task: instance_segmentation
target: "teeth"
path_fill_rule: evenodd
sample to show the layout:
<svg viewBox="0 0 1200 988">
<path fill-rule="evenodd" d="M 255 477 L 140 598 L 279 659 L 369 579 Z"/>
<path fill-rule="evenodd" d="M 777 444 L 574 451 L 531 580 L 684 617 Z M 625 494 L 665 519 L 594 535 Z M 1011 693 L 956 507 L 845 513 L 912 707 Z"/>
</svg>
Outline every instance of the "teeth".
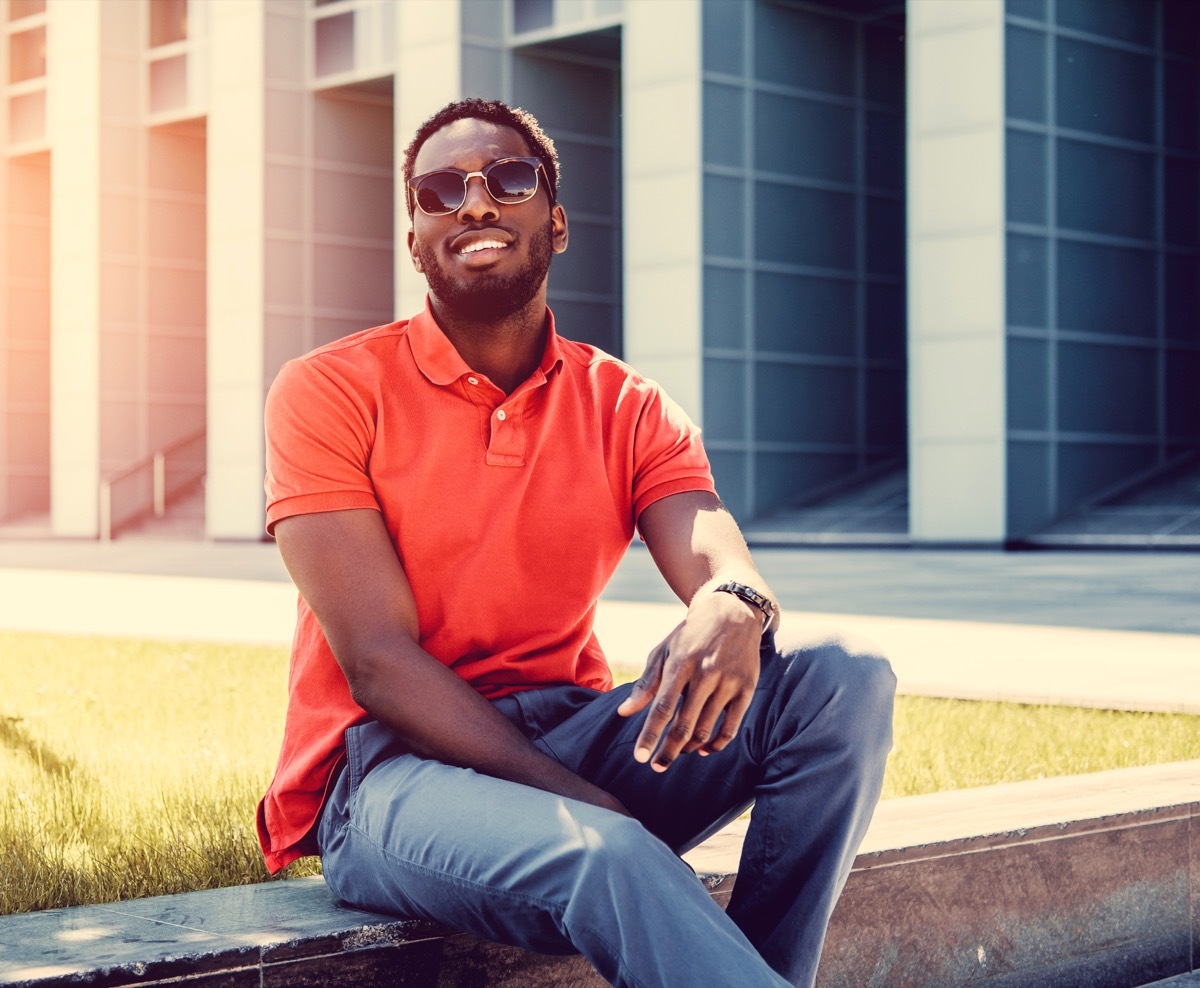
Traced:
<svg viewBox="0 0 1200 988">
<path fill-rule="evenodd" d="M 462 254 L 467 254 L 481 250 L 491 248 L 497 248 L 501 249 L 507 246 L 506 244 L 497 240 L 486 240 L 472 243 L 462 248 L 459 253 Z"/>
</svg>

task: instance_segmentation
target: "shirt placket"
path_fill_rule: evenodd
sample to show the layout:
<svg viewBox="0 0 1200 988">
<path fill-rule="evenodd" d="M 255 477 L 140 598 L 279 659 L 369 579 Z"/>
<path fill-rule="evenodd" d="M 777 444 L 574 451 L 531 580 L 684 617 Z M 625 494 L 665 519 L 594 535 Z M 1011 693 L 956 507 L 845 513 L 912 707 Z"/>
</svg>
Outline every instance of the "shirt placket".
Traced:
<svg viewBox="0 0 1200 988">
<path fill-rule="evenodd" d="M 485 378 L 478 375 L 468 375 L 465 380 L 469 398 L 488 411 L 486 461 L 487 465 L 517 467 L 524 466 L 527 437 L 525 418 L 521 413 L 525 405 L 524 397 L 525 389 L 521 389 L 509 396 Z"/>
</svg>

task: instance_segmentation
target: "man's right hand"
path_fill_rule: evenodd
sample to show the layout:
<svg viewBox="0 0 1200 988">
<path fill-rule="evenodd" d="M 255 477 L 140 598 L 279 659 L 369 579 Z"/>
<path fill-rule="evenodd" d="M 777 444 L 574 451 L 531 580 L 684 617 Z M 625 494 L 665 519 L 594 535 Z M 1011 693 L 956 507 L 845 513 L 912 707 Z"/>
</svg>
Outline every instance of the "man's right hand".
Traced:
<svg viewBox="0 0 1200 988">
<path fill-rule="evenodd" d="M 409 583 L 378 511 L 366 509 L 305 514 L 279 520 L 274 531 L 282 556 L 296 586 L 318 620 L 357 704 L 393 731 L 416 754 L 555 793 L 628 815 L 619 800 L 566 768 L 532 744 L 518 729 L 454 672 L 421 648 L 417 609 Z"/>
</svg>

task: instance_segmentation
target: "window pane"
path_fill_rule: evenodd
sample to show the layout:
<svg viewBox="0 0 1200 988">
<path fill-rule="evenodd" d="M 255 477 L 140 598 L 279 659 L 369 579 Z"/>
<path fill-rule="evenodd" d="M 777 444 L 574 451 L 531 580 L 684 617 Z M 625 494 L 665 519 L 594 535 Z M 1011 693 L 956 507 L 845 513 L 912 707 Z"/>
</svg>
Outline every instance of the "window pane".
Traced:
<svg viewBox="0 0 1200 988">
<path fill-rule="evenodd" d="M 354 70 L 354 15 L 352 11 L 315 21 L 315 69 L 318 76 L 327 75 Z"/>
<path fill-rule="evenodd" d="M 34 15 L 45 11 L 45 0 L 10 0 L 9 7 L 9 20 L 11 21 Z"/>
<path fill-rule="evenodd" d="M 173 57 L 155 61 L 150 64 L 150 108 L 152 112 L 160 112 L 184 108 L 187 104 L 187 55 L 178 55 Z"/>
<path fill-rule="evenodd" d="M 188 38 L 187 9 L 188 0 L 150 0 L 150 47 L 156 47 L 184 40 Z"/>
<path fill-rule="evenodd" d="M 13 34 L 10 39 L 10 53 L 9 82 L 14 83 L 45 76 L 46 70 L 46 32 L 44 26 Z"/>
<path fill-rule="evenodd" d="M 553 0 L 514 0 L 513 13 L 515 34 L 552 27 L 554 23 L 554 13 Z"/>
<path fill-rule="evenodd" d="M 39 91 L 12 97 L 9 102 L 9 143 L 17 144 L 32 141 L 39 141 L 45 138 L 45 91 Z"/>
</svg>

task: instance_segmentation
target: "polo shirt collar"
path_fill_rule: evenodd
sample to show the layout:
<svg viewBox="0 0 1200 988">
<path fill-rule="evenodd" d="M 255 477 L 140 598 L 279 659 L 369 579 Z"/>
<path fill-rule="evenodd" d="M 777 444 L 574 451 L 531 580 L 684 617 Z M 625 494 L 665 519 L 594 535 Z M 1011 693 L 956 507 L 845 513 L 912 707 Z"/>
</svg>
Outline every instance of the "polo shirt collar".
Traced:
<svg viewBox="0 0 1200 988">
<path fill-rule="evenodd" d="M 435 385 L 446 386 L 473 372 L 444 334 L 432 314 L 427 295 L 424 310 L 409 321 L 408 335 L 415 362 L 424 376 Z M 534 383 L 541 384 L 561 367 L 563 359 L 560 343 L 556 333 L 553 313 L 547 307 L 548 330 L 545 348 L 539 368 L 530 378 Z"/>
</svg>

